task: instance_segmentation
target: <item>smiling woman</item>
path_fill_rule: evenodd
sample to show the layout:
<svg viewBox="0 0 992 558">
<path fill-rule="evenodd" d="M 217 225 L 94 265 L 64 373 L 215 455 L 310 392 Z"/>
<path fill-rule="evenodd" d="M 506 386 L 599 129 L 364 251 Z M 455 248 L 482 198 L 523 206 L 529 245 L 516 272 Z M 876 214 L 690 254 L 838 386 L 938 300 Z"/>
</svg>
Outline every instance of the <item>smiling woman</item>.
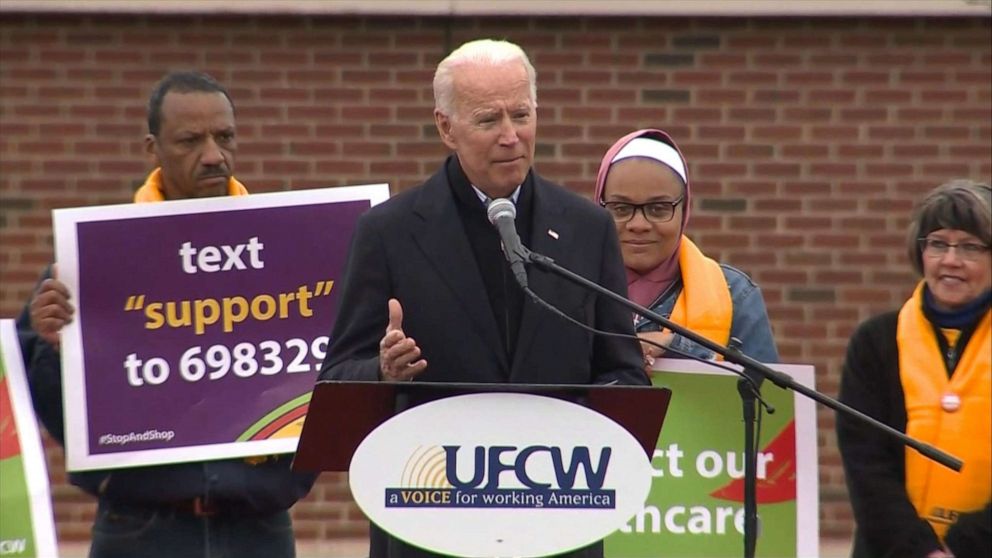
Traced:
<svg viewBox="0 0 992 558">
<path fill-rule="evenodd" d="M 837 416 L 837 434 L 857 526 L 853 557 L 905 556 L 934 558 L 992 555 L 992 477 L 992 347 L 992 190 L 988 185 L 957 179 L 936 188 L 920 203 L 914 214 L 907 240 L 910 261 L 922 279 L 902 309 L 869 319 L 852 335 L 843 372 L 840 399 L 847 404 L 911 436 L 959 457 L 966 463 L 959 474 L 905 448 L 893 438 L 866 428 L 842 414 Z"/>
<path fill-rule="evenodd" d="M 598 175 L 595 198 L 611 214 L 619 236 L 630 296 L 632 300 L 722 345 L 727 345 L 731 338 L 740 339 L 742 352 L 762 362 L 776 363 L 778 356 L 761 292 L 748 276 L 733 267 L 720 264 L 705 256 L 685 234 L 691 203 L 691 184 L 686 162 L 672 138 L 664 131 L 647 129 L 634 132 L 618 140 L 605 154 Z M 639 337 L 662 344 L 676 357 L 686 353 L 702 358 L 714 357 L 709 350 L 677 335 L 661 331 L 652 323 L 642 319 L 636 325 Z M 653 345 L 642 343 L 645 365 L 650 370 L 654 358 L 667 352 Z"/>
<path fill-rule="evenodd" d="M 989 217 L 989 186 L 960 180 L 950 182 L 938 188 L 921 203 L 910 230 L 908 246 L 911 261 L 916 271 L 922 274 L 933 303 L 939 310 L 950 311 L 967 305 L 988 292 L 992 281 L 992 258 L 989 253 L 992 240 L 992 221 Z"/>
</svg>

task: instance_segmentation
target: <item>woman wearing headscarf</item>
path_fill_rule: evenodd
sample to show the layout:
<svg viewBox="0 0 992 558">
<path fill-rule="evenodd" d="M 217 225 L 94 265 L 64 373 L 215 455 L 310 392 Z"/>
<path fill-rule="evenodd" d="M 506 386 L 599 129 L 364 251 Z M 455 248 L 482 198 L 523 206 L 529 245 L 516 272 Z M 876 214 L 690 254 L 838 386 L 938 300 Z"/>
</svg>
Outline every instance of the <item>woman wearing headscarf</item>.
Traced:
<svg viewBox="0 0 992 558">
<path fill-rule="evenodd" d="M 903 446 L 898 440 L 839 413 L 837 417 L 837 435 L 857 528 L 852 553 L 853 558 L 992 557 L 992 551 L 992 391 L 992 209 L 992 189 L 987 185 L 958 179 L 935 188 L 916 208 L 908 234 L 908 254 L 914 270 L 923 277 L 900 310 L 873 317 L 859 326 L 849 342 L 839 400 L 897 429 L 962 459 L 964 467 L 956 473 Z"/>
<path fill-rule="evenodd" d="M 630 295 L 632 300 L 713 341 L 726 346 L 732 337 L 740 340 L 742 352 L 762 362 L 775 363 L 779 359 L 760 289 L 742 271 L 707 258 L 685 234 L 689 216 L 691 189 L 686 162 L 674 141 L 662 130 L 643 129 L 624 136 L 608 150 L 602 161 L 597 178 L 595 198 L 613 217 L 619 235 Z M 712 351 L 678 335 L 665 331 L 645 319 L 634 317 L 638 336 L 660 343 L 669 348 L 703 358 L 714 358 Z M 647 366 L 666 351 L 642 342 Z"/>
</svg>

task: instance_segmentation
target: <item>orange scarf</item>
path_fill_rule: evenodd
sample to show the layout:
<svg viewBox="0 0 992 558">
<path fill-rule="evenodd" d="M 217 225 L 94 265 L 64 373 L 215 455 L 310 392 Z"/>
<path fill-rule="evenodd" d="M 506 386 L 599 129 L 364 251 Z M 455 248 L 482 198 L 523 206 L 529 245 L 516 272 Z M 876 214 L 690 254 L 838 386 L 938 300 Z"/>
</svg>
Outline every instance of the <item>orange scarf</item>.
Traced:
<svg viewBox="0 0 992 558">
<path fill-rule="evenodd" d="M 134 203 L 145 203 L 165 201 L 164 191 L 162 187 L 161 174 L 161 168 L 157 168 L 151 172 L 142 186 L 135 192 L 134 199 Z M 228 196 L 239 196 L 248 195 L 247 189 L 236 179 L 232 176 L 229 180 L 228 185 Z"/>
<path fill-rule="evenodd" d="M 719 264 L 704 255 L 688 237 L 682 235 L 679 257 L 683 288 L 676 301 L 670 318 L 673 322 L 682 325 L 719 344 L 725 345 L 729 342 L 733 313 L 733 303 L 725 277 Z"/>
<path fill-rule="evenodd" d="M 985 312 L 963 352 L 952 376 L 948 378 L 941 351 L 932 326 L 923 313 L 923 282 L 899 312 L 897 331 L 900 379 L 905 396 L 907 416 L 906 434 L 934 446 L 963 460 L 964 466 L 960 472 L 955 472 L 928 459 L 910 448 L 906 449 L 906 487 L 909 498 L 920 516 L 928 521 L 941 540 L 958 514 L 979 509 L 992 499 L 992 350 L 992 312 Z"/>
</svg>

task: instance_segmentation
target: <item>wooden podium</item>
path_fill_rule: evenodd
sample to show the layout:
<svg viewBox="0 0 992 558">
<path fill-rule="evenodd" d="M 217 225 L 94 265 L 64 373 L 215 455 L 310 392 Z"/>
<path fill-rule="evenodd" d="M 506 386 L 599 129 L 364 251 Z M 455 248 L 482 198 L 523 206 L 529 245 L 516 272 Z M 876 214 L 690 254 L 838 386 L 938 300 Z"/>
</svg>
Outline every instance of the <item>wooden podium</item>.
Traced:
<svg viewBox="0 0 992 558">
<path fill-rule="evenodd" d="M 347 471 L 355 449 L 377 426 L 397 413 L 420 404 L 447 397 L 479 393 L 523 393 L 557 398 L 582 405 L 611 419 L 627 430 L 641 445 L 649 459 L 653 455 L 671 396 L 670 389 L 649 386 L 505 384 L 499 383 L 360 382 L 331 380 L 318 382 L 315 386 L 293 464 L 293 470 L 314 472 L 329 471 Z"/>
</svg>

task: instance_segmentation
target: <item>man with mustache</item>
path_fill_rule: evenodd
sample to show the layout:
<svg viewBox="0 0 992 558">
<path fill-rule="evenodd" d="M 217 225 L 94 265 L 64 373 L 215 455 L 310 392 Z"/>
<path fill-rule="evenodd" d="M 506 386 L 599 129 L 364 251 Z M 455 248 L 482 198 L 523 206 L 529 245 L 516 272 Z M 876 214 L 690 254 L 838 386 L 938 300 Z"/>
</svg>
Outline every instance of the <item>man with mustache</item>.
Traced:
<svg viewBox="0 0 992 558">
<path fill-rule="evenodd" d="M 487 220 L 487 200 L 510 198 L 516 206 L 516 229 L 524 245 L 555 260 L 565 267 L 625 296 L 626 284 L 615 227 L 607 213 L 582 197 L 538 176 L 533 169 L 537 120 L 536 72 L 521 48 L 507 41 L 480 40 L 463 44 L 440 63 L 434 76 L 435 124 L 443 143 L 454 152 L 425 184 L 402 193 L 366 212 L 357 225 L 343 279 L 343 291 L 321 379 L 347 380 L 559 384 L 649 384 L 635 340 L 593 335 L 558 318 L 525 297 L 501 251 L 499 234 Z M 624 308 L 553 275 L 531 269 L 527 272 L 531 290 L 575 319 L 599 330 L 633 335 L 632 320 Z M 428 552 L 391 538 L 372 525 L 370 558 L 430 556 Z M 602 543 L 596 543 L 569 556 L 602 556 Z"/>
<path fill-rule="evenodd" d="M 98 510 L 92 532 L 91 558 L 147 558 L 236 556 L 240 557 L 287 558 L 295 556 L 295 542 L 288 508 L 309 491 L 315 477 L 290 472 L 291 455 L 282 455 L 74 473 L 69 475 L 70 482 L 98 499 Z M 208 75 L 190 72 L 169 73 L 154 89 L 148 105 L 148 134 L 144 139 L 145 149 L 155 168 L 134 195 L 136 204 L 227 195 L 248 195 L 246 188 L 232 176 L 237 145 L 233 102 L 225 88 Z M 17 323 L 35 409 L 42 423 L 57 441 L 64 443 L 61 366 L 59 356 L 60 330 L 72 319 L 74 311 L 69 290 L 49 268 Z"/>
</svg>

